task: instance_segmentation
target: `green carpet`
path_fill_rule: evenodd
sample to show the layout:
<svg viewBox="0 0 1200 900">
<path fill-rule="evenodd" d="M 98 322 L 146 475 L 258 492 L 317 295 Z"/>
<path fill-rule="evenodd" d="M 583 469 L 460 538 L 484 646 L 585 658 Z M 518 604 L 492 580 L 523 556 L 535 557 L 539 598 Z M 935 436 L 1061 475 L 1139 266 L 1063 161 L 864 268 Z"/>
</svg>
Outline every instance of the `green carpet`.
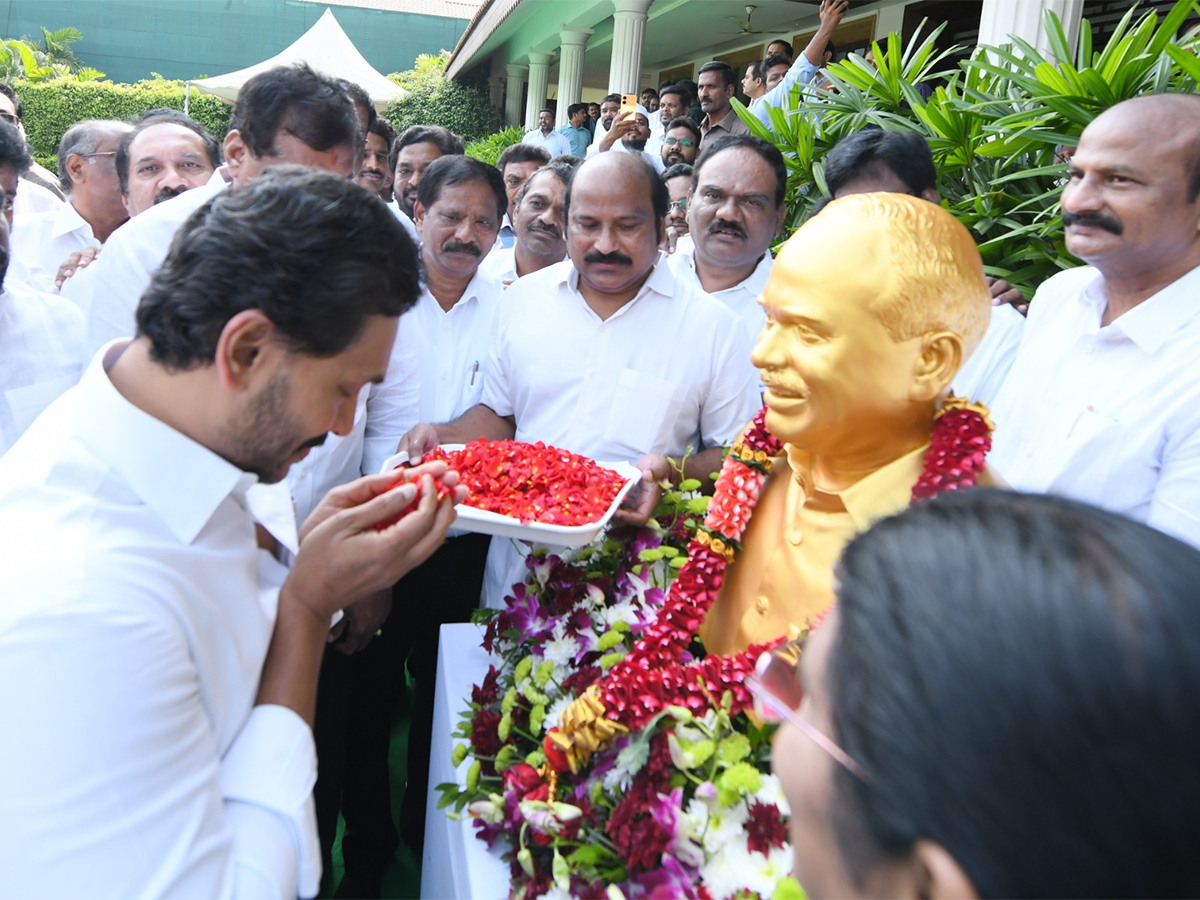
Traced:
<svg viewBox="0 0 1200 900">
<path fill-rule="evenodd" d="M 420 898 L 421 865 L 420 860 L 402 840 L 382 878 L 381 892 L 382 898 Z M 399 831 L 398 817 L 407 776 L 407 740 L 410 720 L 406 710 L 412 709 L 412 696 L 410 687 L 407 702 L 403 704 L 405 712 L 399 715 L 393 725 L 389 750 L 389 765 L 391 776 L 391 795 L 393 818 Z M 321 894 L 321 900 L 331 900 L 343 873 L 343 861 L 341 847 L 344 822 L 339 815 L 338 832 L 332 851 L 333 888 Z"/>
</svg>

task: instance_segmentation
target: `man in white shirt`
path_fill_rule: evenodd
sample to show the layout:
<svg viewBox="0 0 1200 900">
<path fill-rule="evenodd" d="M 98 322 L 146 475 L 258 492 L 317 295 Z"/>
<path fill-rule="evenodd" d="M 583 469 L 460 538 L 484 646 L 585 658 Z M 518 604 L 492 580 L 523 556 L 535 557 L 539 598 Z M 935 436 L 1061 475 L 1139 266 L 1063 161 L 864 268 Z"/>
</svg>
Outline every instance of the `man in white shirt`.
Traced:
<svg viewBox="0 0 1200 900">
<path fill-rule="evenodd" d="M 667 265 L 658 264 L 667 203 L 667 188 L 648 166 L 626 154 L 602 154 L 585 162 L 575 173 L 566 196 L 567 240 L 570 260 L 527 276 L 507 291 L 500 311 L 482 402 L 451 423 L 419 426 L 406 434 L 399 447 L 415 455 L 435 446 L 478 438 L 540 440 L 599 460 L 636 462 L 646 481 L 622 518 L 644 522 L 657 504 L 660 480 L 680 478 L 674 468 L 689 448 L 697 451 L 682 462 L 683 476 L 705 479 L 719 467 L 723 445 L 732 441 L 760 406 L 757 381 L 733 314 L 716 300 L 676 279 Z M 490 553 L 484 595 L 488 606 L 500 607 L 513 582 L 521 580 L 522 558 L 510 542 L 496 541 Z"/>
<path fill-rule="evenodd" d="M 386 119 L 377 116 L 367 127 L 363 157 L 355 179 L 357 183 L 390 205 L 393 199 L 393 167 L 389 163 L 396 138 L 394 130 Z"/>
<path fill-rule="evenodd" d="M 660 175 L 665 168 L 662 158 L 645 150 L 650 137 L 649 122 L 649 112 L 640 103 L 633 110 L 619 113 L 608 133 L 600 142 L 589 148 L 589 155 L 609 151 L 641 155 Z"/>
<path fill-rule="evenodd" d="M 35 161 L 21 177 L 22 185 L 26 190 L 19 193 L 14 202 L 16 215 L 23 216 L 56 210 L 64 204 L 65 199 L 56 176 Z M 18 94 L 9 84 L 0 81 L 0 120 L 16 128 L 28 152 L 27 137 L 23 122 L 23 105 Z"/>
<path fill-rule="evenodd" d="M 74 125 L 63 135 L 58 148 L 59 178 L 69 201 L 56 211 L 30 216 L 19 220 L 13 231 L 12 243 L 18 278 L 39 290 L 53 290 L 59 266 L 72 254 L 89 247 L 100 247 L 129 216 L 122 199 L 115 163 L 118 143 L 132 128 L 127 123 L 110 120 L 85 120 Z"/>
<path fill-rule="evenodd" d="M 748 359 L 766 320 L 758 299 L 771 272 L 772 260 L 769 249 L 786 216 L 785 196 L 787 179 L 786 166 L 780 151 L 770 144 L 747 134 L 721 137 L 705 150 L 694 167 L 688 201 L 689 235 L 680 239 L 669 261 L 676 276 L 722 301 L 737 317 L 741 326 L 740 352 Z"/>
<path fill-rule="evenodd" d="M 502 221 L 495 249 L 511 249 L 516 241 L 516 232 L 513 220 L 515 209 L 515 200 L 518 192 L 532 174 L 550 161 L 551 155 L 546 149 L 521 142 L 507 147 L 501 154 L 495 166 L 501 173 L 508 201 L 508 206 Z"/>
<path fill-rule="evenodd" d="M 516 197 L 514 220 L 518 239 L 512 248 L 493 248 L 480 267 L 480 274 L 496 281 L 506 288 L 519 278 L 564 260 L 566 256 L 566 243 L 564 231 L 563 208 L 566 187 L 574 167 L 564 163 L 553 163 L 537 170 L 522 186 Z"/>
<path fill-rule="evenodd" d="M 334 660 L 322 677 L 319 707 L 334 721 L 318 724 L 318 751 L 323 758 L 342 758 L 342 765 L 323 769 L 316 795 L 322 844 L 331 846 L 337 831 L 339 804 L 345 823 L 342 847 L 346 873 L 339 892 L 348 896 L 379 896 L 380 879 L 397 846 L 389 784 L 389 744 L 393 716 L 404 690 L 406 668 L 416 690 L 408 737 L 408 767 L 401 821 L 405 840 L 419 857 L 423 839 L 439 628 L 442 624 L 468 621 L 480 595 L 489 537 L 466 533 L 447 542 L 429 560 L 396 585 L 392 595 L 395 614 L 384 623 L 382 635 L 349 661 Z M 508 200 L 497 168 L 459 154 L 434 160 L 424 171 L 415 207 L 415 223 L 422 235 L 423 290 L 412 312 L 402 318 L 386 378 L 370 390 L 363 467 L 366 472 L 378 472 L 384 460 L 395 453 L 400 437 L 419 421 L 453 419 L 479 402 L 486 378 L 488 345 L 501 299 L 501 284 L 483 274 L 479 265 L 493 245 Z"/>
<path fill-rule="evenodd" d="M 620 93 L 612 93 L 605 96 L 600 105 L 600 116 L 593 133 L 592 142 L 587 153 L 591 154 L 600 141 L 604 139 L 610 130 L 621 106 L 622 99 Z"/>
<path fill-rule="evenodd" d="M 5 280 L 9 257 L 7 217 L 0 216 L 0 336 L 0 457 L 8 450 L 47 406 L 78 381 L 81 368 L 83 333 L 83 316 L 71 303 L 53 295 L 36 292 L 16 282 Z M 7 148 L 0 136 L 0 161 L 8 159 L 5 150 L 15 150 L 27 157 L 23 142 L 16 140 Z M 0 188 L 0 203 L 7 200 L 4 190 Z M 1 162 L 0 166 L 12 169 L 14 164 Z"/>
<path fill-rule="evenodd" d="M 522 142 L 546 150 L 553 157 L 559 155 L 570 155 L 572 151 L 571 144 L 565 136 L 554 130 L 555 115 L 551 109 L 546 108 L 539 111 L 538 128 L 530 131 L 525 135 Z"/>
<path fill-rule="evenodd" d="M 677 118 L 688 115 L 688 108 L 686 104 L 687 91 L 678 85 L 670 85 L 663 88 L 660 95 L 659 108 L 655 116 L 657 120 L 657 127 L 651 129 L 652 133 L 646 147 L 647 152 L 661 156 L 661 146 L 668 125 Z"/>
<path fill-rule="evenodd" d="M 158 204 L 206 184 L 221 161 L 221 146 L 204 126 L 179 111 L 168 109 L 156 109 L 142 116 L 119 142 L 115 159 L 119 188 L 124 206 L 131 218 Z"/>
<path fill-rule="evenodd" d="M 226 193 L 188 224 L 139 305 L 137 338 L 112 344 L 91 363 L 79 385 L 57 401 L 0 461 L 0 534 L 6 547 L 5 588 L 0 608 L 0 708 L 7 734 L 0 746 L 0 820 L 13 823 L 0 847 L 5 896 L 313 897 L 321 876 L 310 797 L 316 769 L 311 732 L 318 669 L 331 615 L 355 598 L 393 580 L 433 552 L 453 517 L 452 497 L 437 505 L 432 483 L 422 477 L 418 510 L 379 532 L 374 526 L 398 515 L 419 493 L 393 476 L 362 480 L 331 493 L 308 521 L 301 536 L 290 574 L 258 546 L 252 485 L 279 481 L 329 431 L 348 432 L 358 388 L 383 376 L 399 316 L 415 300 L 415 258 L 393 218 L 346 178 L 289 167 L 267 175 L 245 190 Z M 278 265 L 262 266 L 264 247 Z"/>
<path fill-rule="evenodd" d="M 424 169 L 434 160 L 446 155 L 462 155 L 465 148 L 461 139 L 444 127 L 429 125 L 414 125 L 406 129 L 396 139 L 393 152 L 395 158 L 393 188 L 397 216 L 419 246 L 420 240 L 412 220 L 417 193 Z"/>
<path fill-rule="evenodd" d="M 1099 116 L 1085 129 L 1069 165 L 1062 201 L 1067 250 L 1090 266 L 1061 273 L 1044 283 L 1031 301 L 1024 336 L 1012 368 L 992 407 L 997 429 L 989 461 L 1015 489 L 1060 494 L 1116 511 L 1200 546 L 1200 378 L 1196 377 L 1200 338 L 1200 185 L 1197 181 L 1197 148 L 1200 144 L 1200 99 L 1192 95 L 1153 95 L 1120 103 Z"/>
<path fill-rule="evenodd" d="M 832 35 L 848 11 L 848 0 L 822 0 L 819 10 L 820 26 L 806 47 L 776 83 L 772 84 L 776 60 L 769 59 L 767 65 L 767 91 L 750 102 L 749 110 L 766 126 L 771 128 L 770 107 L 780 108 L 796 84 L 807 85 L 815 79 L 820 68 L 830 62 L 833 56 Z"/>
</svg>

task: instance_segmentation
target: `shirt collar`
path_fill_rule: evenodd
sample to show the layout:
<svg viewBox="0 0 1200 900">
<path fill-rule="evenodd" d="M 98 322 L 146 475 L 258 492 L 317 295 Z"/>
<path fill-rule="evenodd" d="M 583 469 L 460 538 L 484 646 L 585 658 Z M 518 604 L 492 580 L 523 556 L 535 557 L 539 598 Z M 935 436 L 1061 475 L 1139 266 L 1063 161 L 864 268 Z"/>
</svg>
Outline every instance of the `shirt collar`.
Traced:
<svg viewBox="0 0 1200 900">
<path fill-rule="evenodd" d="M 479 301 L 485 298 L 487 294 L 491 293 L 494 285 L 494 280 L 483 273 L 482 263 L 464 290 L 462 295 L 450 311 L 466 306 L 472 300 Z M 440 305 L 427 286 L 423 282 L 422 287 L 422 299 L 427 298 L 427 302 L 435 304 L 441 310 Z"/>
<path fill-rule="evenodd" d="M 60 206 L 54 221 L 51 236 L 55 238 L 79 231 L 84 234 L 86 238 L 93 239 L 94 235 L 91 225 L 81 216 L 69 200 Z"/>
<path fill-rule="evenodd" d="M 730 291 L 746 291 L 757 297 L 761 295 L 769 279 L 773 264 L 769 249 L 762 256 L 749 276 L 741 282 L 725 290 Z M 689 233 L 679 238 L 677 242 L 675 255 L 679 257 L 693 277 L 696 285 L 700 290 L 704 290 L 697 271 L 695 261 L 696 246 Z M 726 293 L 721 290 L 714 295 Z"/>
<path fill-rule="evenodd" d="M 1108 327 L 1119 331 L 1148 355 L 1153 355 L 1190 320 L 1200 312 L 1195 299 L 1200 290 L 1200 266 L 1192 270 L 1116 319 Z M 1095 325 L 1098 330 L 1107 301 L 1102 274 L 1096 271 L 1096 276 L 1079 295 L 1081 302 L 1095 311 Z"/>
<path fill-rule="evenodd" d="M 652 291 L 668 297 L 673 297 L 676 292 L 677 284 L 669 265 L 665 264 L 665 257 L 660 251 L 654 267 L 634 298 L 622 307 L 618 314 L 631 306 Z M 583 299 L 579 287 L 579 271 L 568 258 L 558 265 L 560 270 L 556 273 L 556 283 L 565 286 L 574 294 Z"/>
<path fill-rule="evenodd" d="M 859 531 L 865 530 L 880 519 L 900 512 L 910 505 L 914 486 L 924 470 L 924 457 L 931 445 L 927 444 L 882 467 L 844 490 L 830 495 L 839 499 Z M 785 446 L 788 463 L 806 498 L 817 493 L 811 474 L 811 455 L 789 444 Z"/>
<path fill-rule="evenodd" d="M 245 492 L 258 481 L 257 476 L 244 472 L 200 444 L 127 401 L 113 385 L 103 364 L 110 357 L 114 360 L 130 344 L 128 340 L 109 343 L 93 359 L 80 381 L 77 427 L 79 438 L 102 462 L 128 485 L 130 489 L 168 528 L 181 543 L 192 544 L 226 497 L 233 495 L 241 507 L 246 508 Z"/>
</svg>

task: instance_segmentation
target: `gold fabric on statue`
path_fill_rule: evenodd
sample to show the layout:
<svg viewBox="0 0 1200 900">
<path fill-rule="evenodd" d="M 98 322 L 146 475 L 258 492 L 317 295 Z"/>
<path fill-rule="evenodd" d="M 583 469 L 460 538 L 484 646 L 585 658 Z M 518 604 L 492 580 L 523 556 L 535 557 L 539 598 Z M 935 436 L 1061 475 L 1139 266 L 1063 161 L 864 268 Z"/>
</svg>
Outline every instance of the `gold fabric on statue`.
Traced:
<svg viewBox="0 0 1200 900">
<path fill-rule="evenodd" d="M 793 637 L 833 602 L 833 568 L 847 541 L 879 519 L 903 510 L 922 471 L 936 410 L 963 361 L 980 342 L 990 317 L 990 297 L 979 256 L 969 232 L 943 209 L 924 200 L 897 194 L 862 194 L 832 202 L 793 236 L 779 254 L 761 299 L 769 319 L 752 355 L 766 386 L 767 427 L 785 444 L 788 465 L 776 465 L 742 538 L 743 549 L 728 571 L 721 590 L 699 633 L 709 653 L 727 654 L 782 636 Z"/>
</svg>

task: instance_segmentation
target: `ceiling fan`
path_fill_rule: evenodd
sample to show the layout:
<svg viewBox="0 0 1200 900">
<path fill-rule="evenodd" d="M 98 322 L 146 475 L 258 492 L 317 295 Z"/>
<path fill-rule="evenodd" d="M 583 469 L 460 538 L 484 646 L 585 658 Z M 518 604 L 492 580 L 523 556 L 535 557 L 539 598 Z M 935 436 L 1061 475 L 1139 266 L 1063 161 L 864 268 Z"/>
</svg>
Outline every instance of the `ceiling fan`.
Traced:
<svg viewBox="0 0 1200 900">
<path fill-rule="evenodd" d="M 733 16 L 728 17 L 738 25 L 741 34 L 752 35 L 764 33 L 761 31 L 753 28 L 751 21 L 752 14 L 757 7 L 753 5 L 745 5 L 746 17 L 745 23 Z"/>
</svg>

